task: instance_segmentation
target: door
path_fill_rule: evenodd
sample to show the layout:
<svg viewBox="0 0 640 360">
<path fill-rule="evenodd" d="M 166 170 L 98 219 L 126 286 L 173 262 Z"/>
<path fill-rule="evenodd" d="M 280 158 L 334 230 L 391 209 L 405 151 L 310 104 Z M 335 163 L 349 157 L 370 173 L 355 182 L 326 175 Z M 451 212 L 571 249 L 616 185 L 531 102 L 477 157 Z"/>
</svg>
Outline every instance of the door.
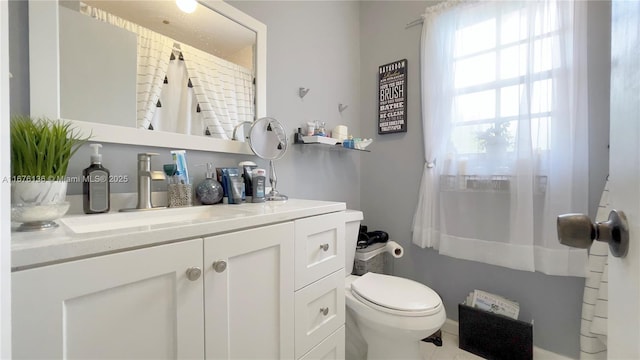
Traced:
<svg viewBox="0 0 640 360">
<path fill-rule="evenodd" d="M 629 251 L 626 257 L 620 258 L 609 255 L 608 262 L 609 297 L 608 322 L 608 359 L 640 359 L 640 114 L 640 2 L 634 1 L 612 0 L 611 70 L 610 153 L 610 196 L 612 207 L 626 212 L 630 230 L 630 242 Z"/>
<path fill-rule="evenodd" d="M 96 257 L 16 272 L 12 273 L 13 358 L 66 359 L 116 358 L 125 359 L 171 359 L 204 358 L 203 282 L 197 271 L 188 275 L 187 269 L 202 266 L 202 239 L 188 241 Z"/>
<path fill-rule="evenodd" d="M 293 248 L 294 228 L 293 223 L 289 222 L 205 238 L 204 255 L 205 319 L 205 358 L 210 359 L 286 359 L 293 358 L 294 344 L 294 329 Z"/>
</svg>

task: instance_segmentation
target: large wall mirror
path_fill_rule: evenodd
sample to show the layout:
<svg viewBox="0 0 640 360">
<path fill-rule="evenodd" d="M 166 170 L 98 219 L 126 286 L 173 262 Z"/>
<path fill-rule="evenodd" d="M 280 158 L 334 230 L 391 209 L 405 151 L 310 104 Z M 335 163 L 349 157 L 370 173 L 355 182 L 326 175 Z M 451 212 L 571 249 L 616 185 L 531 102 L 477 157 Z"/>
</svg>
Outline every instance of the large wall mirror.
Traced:
<svg viewBox="0 0 640 360">
<path fill-rule="evenodd" d="M 246 154 L 253 154 L 246 142 L 231 140 L 233 129 L 242 123 L 266 116 L 266 26 L 225 2 L 213 0 L 200 0 L 192 13 L 180 11 L 175 1 L 135 1 L 75 0 L 71 1 L 29 1 L 29 11 L 31 115 L 71 120 L 80 131 L 92 134 L 93 141 Z"/>
</svg>

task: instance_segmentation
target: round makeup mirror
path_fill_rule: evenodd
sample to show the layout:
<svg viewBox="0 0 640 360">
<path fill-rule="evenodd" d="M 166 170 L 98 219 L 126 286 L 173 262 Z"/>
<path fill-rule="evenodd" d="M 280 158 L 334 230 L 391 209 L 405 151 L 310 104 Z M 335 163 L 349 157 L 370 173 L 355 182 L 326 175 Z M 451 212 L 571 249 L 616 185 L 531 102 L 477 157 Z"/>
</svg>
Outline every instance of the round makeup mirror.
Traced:
<svg viewBox="0 0 640 360">
<path fill-rule="evenodd" d="M 283 157 L 288 147 L 288 140 L 286 131 L 283 125 L 276 119 L 269 117 L 264 117 L 253 122 L 248 137 L 250 146 L 253 152 L 259 157 L 263 159 L 269 160 L 269 178 L 272 189 L 266 196 L 266 200 L 271 201 L 285 201 L 289 198 L 287 196 L 279 193 L 276 189 L 277 181 L 277 177 L 274 165 L 274 161 Z"/>
</svg>

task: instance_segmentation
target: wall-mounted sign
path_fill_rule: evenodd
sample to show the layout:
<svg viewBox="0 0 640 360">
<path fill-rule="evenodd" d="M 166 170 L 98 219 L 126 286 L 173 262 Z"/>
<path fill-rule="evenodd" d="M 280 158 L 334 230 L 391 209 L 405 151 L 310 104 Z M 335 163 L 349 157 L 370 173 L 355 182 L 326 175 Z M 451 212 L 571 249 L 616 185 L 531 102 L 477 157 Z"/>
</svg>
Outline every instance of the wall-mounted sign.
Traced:
<svg viewBox="0 0 640 360">
<path fill-rule="evenodd" d="M 384 134 L 400 132 L 407 132 L 406 116 L 407 104 L 407 93 L 406 89 L 407 79 L 407 60 L 403 59 L 379 67 L 379 106 L 378 129 L 378 134 Z"/>
</svg>

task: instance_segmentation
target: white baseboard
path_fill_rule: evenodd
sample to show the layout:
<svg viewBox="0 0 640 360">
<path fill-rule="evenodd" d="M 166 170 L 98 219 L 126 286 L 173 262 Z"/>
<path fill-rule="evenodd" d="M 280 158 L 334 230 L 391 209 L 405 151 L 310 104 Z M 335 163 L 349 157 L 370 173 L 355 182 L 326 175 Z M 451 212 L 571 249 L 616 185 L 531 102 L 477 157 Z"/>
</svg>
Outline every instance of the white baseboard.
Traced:
<svg viewBox="0 0 640 360">
<path fill-rule="evenodd" d="M 442 326 L 441 330 L 448 333 L 452 335 L 458 336 L 459 334 L 459 327 L 458 322 L 450 319 L 446 319 L 445 324 Z"/>
<path fill-rule="evenodd" d="M 574 359 L 534 346 L 533 349 L 533 359 L 536 360 L 574 360 Z M 455 336 L 459 336 L 459 327 L 458 322 L 450 319 L 446 319 L 445 323 L 441 329 L 442 331 Z"/>
</svg>

